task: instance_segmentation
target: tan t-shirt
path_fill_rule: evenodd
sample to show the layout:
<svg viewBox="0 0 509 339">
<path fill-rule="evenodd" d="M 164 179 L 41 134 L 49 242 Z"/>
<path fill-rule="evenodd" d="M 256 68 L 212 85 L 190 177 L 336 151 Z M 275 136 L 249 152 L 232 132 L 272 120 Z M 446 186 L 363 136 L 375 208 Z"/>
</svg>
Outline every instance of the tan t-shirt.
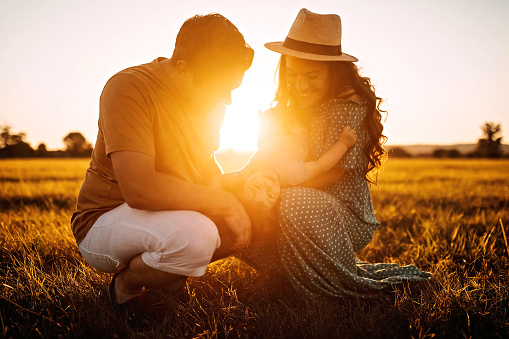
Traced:
<svg viewBox="0 0 509 339">
<path fill-rule="evenodd" d="M 158 58 L 150 63 L 126 69 L 114 75 L 106 84 L 100 97 L 99 130 L 91 161 L 78 197 L 77 208 L 71 219 L 71 228 L 78 244 L 82 241 L 88 231 L 101 215 L 125 202 L 117 181 L 110 157 L 111 153 L 119 151 L 133 151 L 145 153 L 155 157 L 156 171 L 168 174 L 196 184 L 203 184 L 204 171 L 216 165 L 213 154 L 219 145 L 219 131 L 224 118 L 224 109 L 210 112 L 190 110 L 184 99 L 179 96 L 163 66 L 168 60 L 164 58 Z"/>
</svg>

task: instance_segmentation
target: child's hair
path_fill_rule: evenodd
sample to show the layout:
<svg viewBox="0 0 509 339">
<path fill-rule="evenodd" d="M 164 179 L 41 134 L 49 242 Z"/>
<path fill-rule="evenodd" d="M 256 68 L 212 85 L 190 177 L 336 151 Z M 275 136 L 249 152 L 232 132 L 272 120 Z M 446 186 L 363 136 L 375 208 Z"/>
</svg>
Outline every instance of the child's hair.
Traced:
<svg viewBox="0 0 509 339">
<path fill-rule="evenodd" d="M 277 229 L 278 223 L 277 210 L 276 206 L 270 207 L 258 204 L 252 204 L 248 202 L 244 202 L 243 205 L 249 217 L 251 222 L 252 234 L 252 243 L 259 241 L 266 240 L 270 240 L 274 236 Z"/>
</svg>

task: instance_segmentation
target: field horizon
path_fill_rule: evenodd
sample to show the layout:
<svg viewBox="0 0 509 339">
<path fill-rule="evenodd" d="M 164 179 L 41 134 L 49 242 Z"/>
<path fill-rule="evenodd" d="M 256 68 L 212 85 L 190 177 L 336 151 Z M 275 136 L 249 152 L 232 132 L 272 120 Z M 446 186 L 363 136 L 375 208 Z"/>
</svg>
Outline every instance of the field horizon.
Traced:
<svg viewBox="0 0 509 339">
<path fill-rule="evenodd" d="M 509 227 L 509 159 L 389 159 L 378 175 L 378 185 L 371 187 L 374 208 L 381 225 L 370 244 L 356 255 L 361 259 L 370 262 L 395 262 L 402 265 L 413 264 L 434 274 L 428 283 L 401 285 L 375 299 L 339 298 L 323 304 L 317 304 L 301 299 L 281 277 L 254 270 L 238 259 L 232 257 L 212 263 L 203 277 L 189 278 L 180 295 L 161 293 L 162 310 L 157 320 L 125 319 L 110 312 L 106 290 L 112 275 L 98 272 L 83 261 L 70 231 L 69 222 L 89 159 L 14 159 L 0 161 L 0 320 L 2 337 L 113 337 L 142 338 L 148 337 L 195 338 L 240 337 L 291 338 L 299 337 L 384 338 L 394 337 L 403 338 L 503 338 L 509 335 L 509 247 L 507 239 Z M 229 171 L 240 168 L 249 157 L 229 158 L 220 157 L 223 169 Z"/>
<path fill-rule="evenodd" d="M 426 155 L 431 155 L 434 150 L 442 149 L 445 150 L 457 150 L 463 155 L 476 151 L 477 143 L 465 143 L 443 144 L 427 144 L 423 143 L 421 144 L 387 144 L 385 148 L 389 151 L 396 148 L 399 148 L 404 150 L 408 153 L 413 156 Z M 225 148 L 223 149 L 219 149 L 216 153 L 216 157 L 218 153 L 220 158 L 224 154 L 246 154 L 250 154 L 256 151 L 254 150 L 237 150 L 229 148 Z M 501 148 L 503 156 L 509 156 L 509 144 L 501 144 Z"/>
</svg>

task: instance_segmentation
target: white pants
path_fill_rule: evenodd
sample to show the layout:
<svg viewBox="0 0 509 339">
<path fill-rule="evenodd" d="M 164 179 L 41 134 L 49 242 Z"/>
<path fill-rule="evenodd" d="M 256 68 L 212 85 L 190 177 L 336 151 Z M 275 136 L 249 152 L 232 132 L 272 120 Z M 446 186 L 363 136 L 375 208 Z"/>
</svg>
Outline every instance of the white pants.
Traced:
<svg viewBox="0 0 509 339">
<path fill-rule="evenodd" d="M 117 272 L 126 267 L 134 256 L 141 254 L 142 261 L 152 268 L 169 273 L 186 276 L 200 276 L 204 274 L 214 252 L 222 244 L 215 224 L 203 214 L 193 211 L 148 211 L 132 209 L 125 203 L 102 215 L 95 223 L 79 246 L 80 252 L 88 263 L 93 267 L 101 271 L 111 273 Z"/>
</svg>

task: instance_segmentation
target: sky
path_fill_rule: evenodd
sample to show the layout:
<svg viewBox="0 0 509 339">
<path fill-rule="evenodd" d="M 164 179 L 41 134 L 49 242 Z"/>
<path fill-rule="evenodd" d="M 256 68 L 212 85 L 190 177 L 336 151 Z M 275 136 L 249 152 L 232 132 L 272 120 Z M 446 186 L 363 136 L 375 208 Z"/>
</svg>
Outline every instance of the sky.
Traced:
<svg viewBox="0 0 509 339">
<path fill-rule="evenodd" d="M 158 57 L 170 57 L 179 28 L 186 19 L 196 14 L 220 13 L 235 24 L 255 51 L 253 65 L 246 73 L 243 84 L 233 92 L 233 104 L 228 108 L 221 134 L 221 148 L 256 148 L 257 113 L 270 107 L 275 91 L 275 72 L 279 55 L 266 49 L 263 43 L 284 40 L 299 10 L 305 8 L 320 14 L 332 13 L 340 15 L 343 27 L 342 48 L 344 52 L 356 56 L 363 76 L 370 77 L 377 94 L 385 100 L 382 107 L 388 111 L 384 125 L 389 145 L 475 143 L 482 135 L 481 126 L 488 121 L 502 124 L 503 143 L 509 143 L 509 54 L 509 0 L 349 0 L 260 0 L 180 1 L 158 0 L 60 0 L 0 0 L 0 126 L 9 125 L 14 133 L 26 132 L 26 139 L 34 148 L 44 142 L 49 150 L 64 148 L 62 140 L 71 131 L 81 132 L 90 143 L 96 142 L 99 98 L 106 81 L 115 73 L 128 67 L 149 62 Z"/>
</svg>

